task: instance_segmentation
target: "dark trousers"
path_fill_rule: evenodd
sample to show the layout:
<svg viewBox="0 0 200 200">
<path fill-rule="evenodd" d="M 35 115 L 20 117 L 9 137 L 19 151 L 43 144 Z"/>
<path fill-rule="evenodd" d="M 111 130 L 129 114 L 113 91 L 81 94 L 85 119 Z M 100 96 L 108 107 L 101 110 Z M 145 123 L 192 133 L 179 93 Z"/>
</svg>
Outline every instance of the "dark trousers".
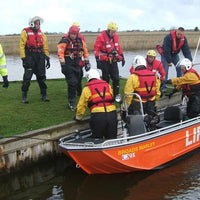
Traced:
<svg viewBox="0 0 200 200">
<path fill-rule="evenodd" d="M 76 92 L 78 87 L 80 83 L 80 79 L 82 78 L 82 68 L 78 65 L 78 61 L 66 59 L 66 64 L 61 66 L 62 68 L 62 72 L 65 76 L 66 81 L 68 86 L 68 94 L 67 92 L 68 98 L 68 102 L 71 104 L 75 104 L 76 100 Z"/>
<path fill-rule="evenodd" d="M 132 101 L 129 107 L 128 108 L 128 114 L 141 114 L 141 107 L 139 102 L 132 100 Z M 151 111 L 155 111 L 155 101 L 148 101 L 144 103 L 142 103 L 143 107 L 143 110 L 144 114 L 152 113 L 151 112 Z"/>
<path fill-rule="evenodd" d="M 81 73 L 79 78 L 79 82 L 77 88 L 77 95 L 80 96 L 82 92 L 82 82 L 83 74 L 83 70 L 81 67 Z"/>
<path fill-rule="evenodd" d="M 113 92 L 115 97 L 118 93 L 119 95 L 119 71 L 117 62 L 110 63 L 109 61 L 101 61 L 102 78 L 104 80 L 108 83 L 109 83 L 111 77 L 113 88 Z"/>
<path fill-rule="evenodd" d="M 45 94 L 46 92 L 47 86 L 45 83 L 46 77 L 45 60 L 45 56 L 42 52 L 42 54 L 38 53 L 30 53 L 30 54 L 26 56 L 26 65 L 24 69 L 24 72 L 22 85 L 21 89 L 23 92 L 27 92 L 29 88 L 30 84 L 33 74 L 37 75 L 36 76 L 37 81 L 39 85 L 41 94 Z"/>
<path fill-rule="evenodd" d="M 112 111 L 110 112 L 92 113 L 91 112 L 90 127 L 93 135 L 91 136 L 94 138 L 102 138 L 109 139 L 116 138 L 117 136 L 117 115 L 116 111 Z"/>
<path fill-rule="evenodd" d="M 196 93 L 198 94 L 190 95 L 188 96 L 189 100 L 187 104 L 187 114 L 189 118 L 192 118 L 197 116 L 200 112 L 200 92 Z"/>
</svg>

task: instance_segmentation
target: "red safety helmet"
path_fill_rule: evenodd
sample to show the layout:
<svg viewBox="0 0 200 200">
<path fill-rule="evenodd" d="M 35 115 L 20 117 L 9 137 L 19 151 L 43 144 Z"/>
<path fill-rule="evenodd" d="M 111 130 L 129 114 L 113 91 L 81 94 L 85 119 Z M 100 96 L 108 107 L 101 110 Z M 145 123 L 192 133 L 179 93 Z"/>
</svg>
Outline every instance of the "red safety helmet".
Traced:
<svg viewBox="0 0 200 200">
<path fill-rule="evenodd" d="M 78 26 L 72 25 L 69 29 L 69 33 L 78 34 L 79 33 L 79 29 Z"/>
</svg>

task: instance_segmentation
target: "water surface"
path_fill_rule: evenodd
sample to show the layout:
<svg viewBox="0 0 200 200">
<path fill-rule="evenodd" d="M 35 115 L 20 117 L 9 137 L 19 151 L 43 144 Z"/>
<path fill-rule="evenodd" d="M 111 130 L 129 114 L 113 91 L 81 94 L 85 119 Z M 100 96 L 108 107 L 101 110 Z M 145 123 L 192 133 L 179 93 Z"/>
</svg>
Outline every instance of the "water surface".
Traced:
<svg viewBox="0 0 200 200">
<path fill-rule="evenodd" d="M 9 81 L 18 81 L 23 79 L 23 70 L 22 63 L 20 58 L 15 56 L 7 56 L 7 61 L 8 75 Z M 124 52 L 124 56 L 126 62 L 124 67 L 121 66 L 121 61 L 119 64 L 119 68 L 120 76 L 128 78 L 130 74 L 129 70 L 132 64 L 132 62 L 133 58 L 137 55 L 141 55 L 146 57 L 146 51 L 137 51 L 135 52 Z M 64 76 L 61 71 L 60 63 L 59 63 L 57 55 L 50 55 L 50 62 L 51 66 L 46 72 L 47 79 L 51 79 L 64 78 Z M 175 68 L 174 66 L 169 68 L 169 78 L 173 78 L 176 77 L 176 73 Z M 93 53 L 89 56 L 92 67 L 92 68 L 96 68 L 96 63 L 95 58 Z M 200 63 L 200 55 L 198 52 L 197 54 L 195 63 Z M 194 66 L 194 69 L 198 71 L 200 74 L 200 65 L 196 66 Z M 157 55 L 156 59 L 160 60 L 160 55 Z M 180 52 L 180 58 L 183 58 L 182 54 Z M 192 51 L 192 55 L 194 55 L 194 51 Z M 33 76 L 33 80 L 35 80 L 35 76 Z"/>
</svg>

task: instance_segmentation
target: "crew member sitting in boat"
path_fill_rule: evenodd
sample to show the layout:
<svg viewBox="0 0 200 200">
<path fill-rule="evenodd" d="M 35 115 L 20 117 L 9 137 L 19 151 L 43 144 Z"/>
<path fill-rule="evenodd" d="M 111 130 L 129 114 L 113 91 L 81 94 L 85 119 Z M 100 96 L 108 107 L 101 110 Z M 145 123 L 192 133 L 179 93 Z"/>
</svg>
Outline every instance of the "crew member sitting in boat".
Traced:
<svg viewBox="0 0 200 200">
<path fill-rule="evenodd" d="M 166 84 L 171 84 L 176 85 L 176 89 L 173 92 L 173 93 L 177 91 L 178 90 L 182 90 L 183 94 L 183 95 L 188 97 L 187 108 L 187 117 L 192 118 L 197 116 L 200 112 L 200 77 L 196 70 L 192 69 L 192 63 L 189 59 L 185 58 L 180 62 L 179 68 L 180 67 L 183 74 L 183 76 L 181 77 L 170 79 L 165 81 Z"/>
<path fill-rule="evenodd" d="M 155 111 L 155 103 L 159 100 L 160 96 L 160 81 L 157 77 L 153 71 L 147 70 L 146 65 L 146 61 L 144 57 L 139 55 L 138 55 L 134 58 L 133 63 L 134 71 L 130 76 L 127 81 L 125 86 L 124 93 L 126 95 L 130 93 L 138 93 L 140 96 L 142 101 L 144 112 L 145 113 L 149 114 L 149 112 Z M 139 114 L 141 110 L 140 105 L 139 99 L 134 96 L 130 96 L 126 98 L 126 105 L 130 105 L 128 109 L 128 114 Z"/>
<path fill-rule="evenodd" d="M 107 82 L 100 79 L 100 75 L 98 71 L 95 69 L 90 69 L 86 74 L 86 78 L 88 82 L 84 88 L 83 90 L 77 106 L 77 110 L 75 118 L 75 120 L 81 120 L 85 112 L 87 106 L 89 107 L 91 114 L 90 122 L 90 126 L 92 133 L 92 137 L 95 138 L 102 138 L 109 139 L 116 138 L 117 136 L 117 114 L 115 105 L 113 103 L 113 91 L 111 87 Z"/>
</svg>

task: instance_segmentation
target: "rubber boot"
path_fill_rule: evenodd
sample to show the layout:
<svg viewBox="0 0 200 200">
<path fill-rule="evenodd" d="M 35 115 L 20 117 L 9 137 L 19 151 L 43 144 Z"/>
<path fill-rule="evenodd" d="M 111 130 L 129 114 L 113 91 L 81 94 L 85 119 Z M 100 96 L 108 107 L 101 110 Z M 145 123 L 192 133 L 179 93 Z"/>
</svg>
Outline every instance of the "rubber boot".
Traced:
<svg viewBox="0 0 200 200">
<path fill-rule="evenodd" d="M 49 102 L 50 100 L 51 99 L 47 98 L 46 94 L 42 94 L 41 97 L 42 101 Z"/>
<path fill-rule="evenodd" d="M 22 103 L 27 104 L 30 102 L 27 100 L 27 92 L 23 91 L 22 92 Z"/>
<path fill-rule="evenodd" d="M 42 90 L 41 93 L 41 100 L 45 102 L 49 102 L 50 100 L 48 97 L 47 99 L 46 90 Z"/>
<path fill-rule="evenodd" d="M 3 85 L 4 88 L 8 88 L 9 84 L 7 76 L 8 77 L 7 75 L 2 77 L 3 79 L 4 84 Z"/>
<path fill-rule="evenodd" d="M 68 99 L 68 103 L 69 101 L 68 105 L 68 109 L 72 111 L 76 111 L 77 108 L 75 99 Z"/>
<path fill-rule="evenodd" d="M 119 85 L 115 86 L 113 84 L 113 96 L 114 100 L 115 98 L 119 93 Z"/>
</svg>

